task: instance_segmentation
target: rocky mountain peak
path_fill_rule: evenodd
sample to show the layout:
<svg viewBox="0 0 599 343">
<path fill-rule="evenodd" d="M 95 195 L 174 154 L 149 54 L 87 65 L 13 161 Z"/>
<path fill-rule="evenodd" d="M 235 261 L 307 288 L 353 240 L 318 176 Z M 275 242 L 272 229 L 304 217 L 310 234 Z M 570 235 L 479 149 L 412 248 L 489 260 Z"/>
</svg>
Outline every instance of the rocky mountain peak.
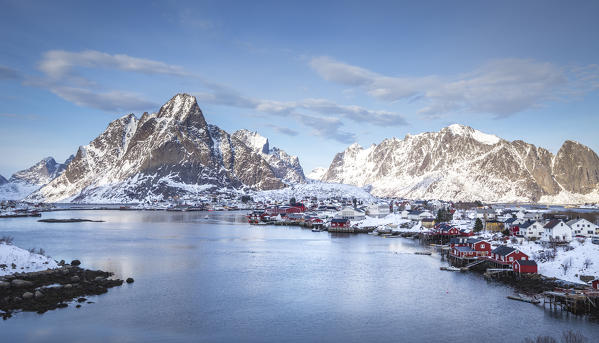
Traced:
<svg viewBox="0 0 599 343">
<path fill-rule="evenodd" d="M 0 176 L 0 185 L 2 185 L 8 183 L 8 180 L 1 175 Z"/>
<path fill-rule="evenodd" d="M 440 133 L 450 133 L 455 136 L 468 137 L 473 139 L 481 143 L 488 145 L 493 145 L 498 143 L 502 140 L 496 136 L 491 134 L 487 134 L 477 130 L 465 125 L 459 124 L 453 124 L 440 130 Z"/>
<path fill-rule="evenodd" d="M 573 193 L 588 193 L 596 189 L 599 182 L 599 158 L 596 153 L 586 146 L 580 143 L 570 140 L 566 140 L 559 150 L 553 162 L 553 171 L 557 182 L 566 190 Z"/>
<path fill-rule="evenodd" d="M 10 182 L 24 183 L 32 185 L 43 185 L 62 173 L 72 158 L 72 157 L 63 163 L 57 163 L 53 157 L 46 157 L 31 167 L 17 172 L 12 175 L 10 179 Z"/>
<path fill-rule="evenodd" d="M 262 153 L 267 154 L 270 152 L 269 142 L 267 138 L 262 136 L 257 132 L 252 131 L 244 129 L 242 129 L 233 133 L 233 137 L 234 137 L 240 140 L 254 151 L 258 153 Z"/>
<path fill-rule="evenodd" d="M 177 94 L 161 107 L 157 116 L 159 118 L 170 118 L 180 122 L 191 120 L 202 127 L 207 125 L 204 117 L 195 97 L 185 93 Z"/>
</svg>

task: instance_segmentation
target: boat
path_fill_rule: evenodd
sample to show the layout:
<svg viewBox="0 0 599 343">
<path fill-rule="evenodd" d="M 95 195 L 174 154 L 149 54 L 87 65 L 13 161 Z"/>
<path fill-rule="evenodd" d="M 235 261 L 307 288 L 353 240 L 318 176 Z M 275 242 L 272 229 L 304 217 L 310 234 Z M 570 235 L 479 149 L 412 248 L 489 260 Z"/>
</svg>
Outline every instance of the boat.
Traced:
<svg viewBox="0 0 599 343">
<path fill-rule="evenodd" d="M 206 215 L 205 214 L 204 219 L 209 219 L 209 217 L 210 216 Z"/>
<path fill-rule="evenodd" d="M 457 272 L 462 270 L 461 269 L 456 267 L 450 266 L 444 267 L 446 266 L 444 266 L 440 267 L 440 270 L 451 271 Z"/>
<path fill-rule="evenodd" d="M 314 228 L 310 231 L 315 232 L 320 232 L 323 231 L 319 228 Z"/>
<path fill-rule="evenodd" d="M 420 250 L 419 252 L 415 252 L 416 255 L 432 255 L 432 253 L 430 252 L 423 251 L 421 252 Z"/>
</svg>

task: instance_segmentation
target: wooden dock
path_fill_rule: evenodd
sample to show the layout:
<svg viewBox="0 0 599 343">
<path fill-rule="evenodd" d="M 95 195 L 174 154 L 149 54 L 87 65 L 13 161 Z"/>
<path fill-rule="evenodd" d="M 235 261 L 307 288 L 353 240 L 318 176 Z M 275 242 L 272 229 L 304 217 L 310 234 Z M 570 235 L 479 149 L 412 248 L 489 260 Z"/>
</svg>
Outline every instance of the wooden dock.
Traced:
<svg viewBox="0 0 599 343">
<path fill-rule="evenodd" d="M 599 292 L 595 291 L 583 291 L 571 290 L 561 290 L 547 291 L 542 293 L 543 299 L 543 306 L 548 304 L 550 309 L 555 310 L 567 311 L 576 314 L 586 314 L 599 312 Z"/>
</svg>

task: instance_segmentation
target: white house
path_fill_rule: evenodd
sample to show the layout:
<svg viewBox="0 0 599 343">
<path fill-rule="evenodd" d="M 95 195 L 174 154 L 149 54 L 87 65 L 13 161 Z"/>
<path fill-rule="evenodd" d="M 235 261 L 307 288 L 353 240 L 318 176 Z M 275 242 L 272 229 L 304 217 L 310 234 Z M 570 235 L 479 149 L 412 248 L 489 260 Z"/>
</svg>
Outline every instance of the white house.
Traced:
<svg viewBox="0 0 599 343">
<path fill-rule="evenodd" d="M 544 226 L 542 222 L 536 221 L 528 221 L 519 225 L 519 235 L 520 235 L 527 239 L 532 239 L 534 240 L 542 238 L 542 237 L 545 232 Z"/>
<path fill-rule="evenodd" d="M 568 242 L 572 241 L 572 229 L 565 223 L 562 220 L 554 219 L 547 223 L 544 227 L 545 231 L 543 235 L 542 240 L 547 242 L 551 241 Z"/>
<path fill-rule="evenodd" d="M 421 220 L 427 218 L 434 218 L 434 217 L 430 211 L 424 210 L 426 211 L 409 211 L 407 215 L 407 219 L 412 220 Z"/>
<path fill-rule="evenodd" d="M 387 204 L 374 204 L 367 207 L 366 214 L 367 214 L 372 217 L 381 218 L 387 216 L 390 212 L 389 205 Z"/>
<path fill-rule="evenodd" d="M 340 212 L 339 211 L 336 217 L 338 218 L 354 220 L 361 220 L 365 219 L 365 213 L 357 209 L 352 208 L 354 207 L 346 206 L 348 207 L 344 207 Z"/>
<path fill-rule="evenodd" d="M 597 231 L 599 227 L 585 219 L 581 218 L 582 219 L 577 219 L 571 220 L 566 223 L 572 230 L 572 235 L 577 236 L 591 237 L 599 233 Z"/>
</svg>

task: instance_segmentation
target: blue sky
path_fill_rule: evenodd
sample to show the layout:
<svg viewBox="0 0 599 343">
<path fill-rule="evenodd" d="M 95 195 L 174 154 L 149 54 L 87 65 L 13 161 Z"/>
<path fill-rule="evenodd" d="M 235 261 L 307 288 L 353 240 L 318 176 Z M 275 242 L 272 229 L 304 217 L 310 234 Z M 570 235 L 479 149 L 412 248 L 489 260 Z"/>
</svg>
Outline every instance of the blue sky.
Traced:
<svg viewBox="0 0 599 343">
<path fill-rule="evenodd" d="M 327 166 L 335 154 L 356 140 L 364 147 L 387 138 L 438 130 L 452 123 L 461 123 L 510 140 L 521 139 L 556 152 L 565 139 L 576 140 L 599 152 L 599 103 L 599 1 L 413 1 L 326 2 L 318 1 L 218 1 L 196 2 L 172 1 L 37 1 L 0 1 L 0 174 L 7 176 L 49 155 L 61 161 L 101 133 L 109 122 L 127 113 L 154 112 L 177 92 L 196 94 L 207 121 L 231 132 L 243 128 L 259 131 L 274 145 L 299 156 L 306 172 L 317 166 Z"/>
</svg>

